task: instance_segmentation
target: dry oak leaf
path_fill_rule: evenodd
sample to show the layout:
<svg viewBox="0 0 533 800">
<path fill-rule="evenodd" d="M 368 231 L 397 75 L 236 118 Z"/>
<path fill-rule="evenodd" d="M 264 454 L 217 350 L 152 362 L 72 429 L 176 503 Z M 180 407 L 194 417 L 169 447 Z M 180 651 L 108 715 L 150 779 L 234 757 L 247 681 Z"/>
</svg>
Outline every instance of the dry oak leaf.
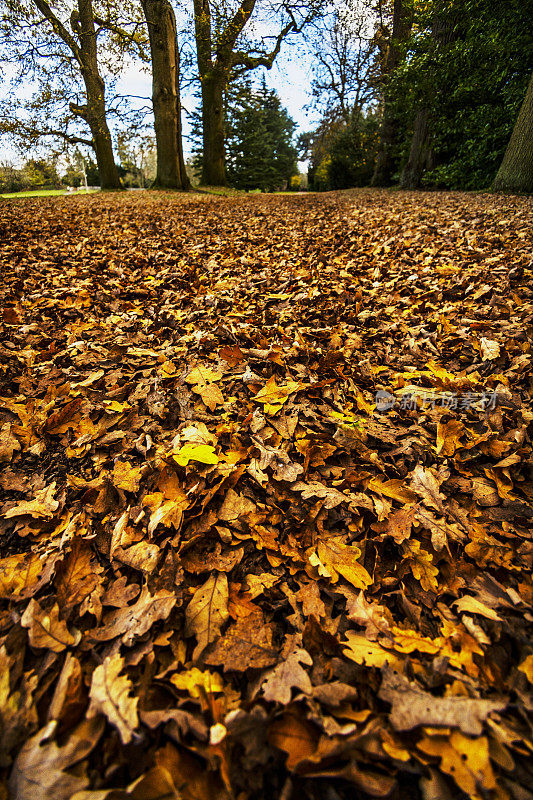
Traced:
<svg viewBox="0 0 533 800">
<path fill-rule="evenodd" d="M 157 620 L 167 619 L 176 602 L 176 598 L 173 592 L 161 590 L 151 595 L 146 585 L 142 590 L 141 594 L 134 605 L 122 607 L 107 614 L 101 627 L 97 628 L 87 635 L 90 639 L 98 641 L 107 641 L 119 636 L 123 644 L 130 647 L 136 639 L 146 633 Z"/>
<path fill-rule="evenodd" d="M 418 726 L 445 727 L 459 728 L 463 733 L 475 736 L 481 735 L 484 721 L 490 713 L 504 710 L 507 704 L 506 700 L 488 700 L 464 697 L 436 697 L 420 689 L 417 685 L 410 682 L 403 676 L 389 670 L 384 670 L 379 697 L 392 705 L 390 721 L 394 728 L 399 731 L 410 730 Z"/>
<path fill-rule="evenodd" d="M 52 650 L 57 653 L 61 652 L 68 647 L 77 645 L 81 639 L 81 633 L 76 630 L 74 634 L 70 633 L 65 622 L 59 619 L 59 607 L 56 602 L 49 612 L 44 611 L 37 601 L 32 598 L 21 619 L 21 626 L 29 629 L 29 640 L 32 647 Z"/>
<path fill-rule="evenodd" d="M 417 745 L 418 750 L 427 755 L 441 758 L 440 767 L 443 772 L 453 777 L 459 788 L 473 800 L 482 800 L 487 796 L 486 792 L 496 788 L 496 782 L 489 758 L 489 745 L 487 737 L 470 738 L 457 731 L 453 731 L 449 738 L 425 736 Z"/>
<path fill-rule="evenodd" d="M 196 635 L 197 645 L 193 653 L 193 660 L 197 660 L 207 645 L 212 642 L 220 636 L 220 629 L 229 616 L 228 607 L 229 590 L 227 577 L 225 573 L 214 572 L 202 586 L 197 589 L 186 610 L 185 636 Z"/>
<path fill-rule="evenodd" d="M 57 725 L 55 721 L 50 722 L 27 741 L 17 756 L 10 775 L 8 784 L 11 796 L 17 800 L 70 800 L 74 793 L 85 788 L 90 782 L 84 774 L 69 774 L 66 770 L 86 757 L 96 745 L 103 731 L 103 719 L 83 720 L 75 730 L 70 732 L 66 743 L 60 748 L 52 738 Z"/>
<path fill-rule="evenodd" d="M 264 413 L 274 416 L 282 409 L 283 405 L 288 399 L 291 394 L 296 392 L 302 388 L 303 384 L 290 380 L 283 386 L 279 386 L 276 382 L 275 377 L 273 374 L 265 386 L 259 390 L 253 400 L 264 405 Z"/>
<path fill-rule="evenodd" d="M 410 540 L 402 544 L 403 550 L 403 557 L 408 563 L 414 576 L 420 583 L 424 591 L 432 591 L 437 592 L 438 588 L 438 582 L 437 578 L 439 571 L 433 564 L 433 556 L 428 552 L 422 549 L 420 543 L 416 540 Z"/>
<path fill-rule="evenodd" d="M 202 670 L 194 667 L 184 672 L 176 673 L 171 676 L 170 680 L 178 690 L 187 691 L 191 697 L 197 698 L 201 696 L 202 691 L 206 693 L 224 692 L 224 684 L 222 678 L 217 673 L 213 673 L 207 670 Z"/>
<path fill-rule="evenodd" d="M 337 583 L 340 575 L 357 589 L 365 589 L 373 583 L 372 578 L 364 567 L 357 560 L 361 555 L 361 550 L 355 545 L 346 545 L 339 537 L 331 537 L 323 541 L 319 541 L 315 552 L 312 548 L 308 553 L 309 564 L 318 568 L 320 576 L 329 578 L 332 583 Z"/>
<path fill-rule="evenodd" d="M 441 513 L 444 513 L 443 502 L 446 498 L 439 491 L 440 484 L 434 474 L 431 470 L 420 465 L 417 465 L 411 474 L 411 486 L 413 490 L 423 501 L 428 507 L 433 508 Z"/>
<path fill-rule="evenodd" d="M 237 520 L 240 518 L 256 511 L 256 505 L 250 500 L 244 496 L 237 494 L 231 487 L 226 494 L 222 505 L 218 513 L 219 520 L 228 522 Z"/>
<path fill-rule="evenodd" d="M 533 684 L 533 654 L 529 654 L 526 658 L 517 668 L 524 673 L 528 679 L 529 683 Z"/>
<path fill-rule="evenodd" d="M 0 462 L 10 462 L 15 451 L 21 450 L 19 441 L 14 437 L 11 431 L 11 423 L 8 422 L 3 424 L 0 430 Z"/>
<path fill-rule="evenodd" d="M 371 525 L 372 529 L 381 534 L 381 538 L 388 536 L 392 537 L 397 544 L 400 544 L 410 537 L 413 524 L 416 520 L 416 515 L 417 505 L 412 506 L 405 506 L 404 508 L 397 510 L 384 520 Z"/>
<path fill-rule="evenodd" d="M 113 485 L 117 488 L 128 492 L 135 493 L 138 491 L 142 474 L 142 468 L 134 466 L 127 461 L 118 460 L 115 464 L 112 475 Z"/>
<path fill-rule="evenodd" d="M 236 623 L 230 626 L 225 633 L 215 644 L 205 659 L 205 663 L 212 666 L 222 666 L 224 672 L 230 671 L 243 672 L 250 668 L 268 668 L 277 662 L 278 652 L 272 645 L 274 626 L 265 622 L 262 612 L 258 609 L 247 616 L 239 617 Z"/>
<path fill-rule="evenodd" d="M 0 649 L 0 768 L 8 767 L 11 763 L 10 753 L 25 740 L 38 726 L 38 718 L 36 705 L 33 694 L 38 684 L 38 675 L 23 676 L 22 680 L 18 689 L 12 691 L 11 684 L 15 670 L 11 670 L 16 657 L 9 657 L 4 645 Z"/>
<path fill-rule="evenodd" d="M 142 541 L 125 548 L 120 546 L 114 551 L 113 558 L 134 569 L 149 574 L 154 571 L 158 563 L 160 550 L 159 546 L 154 543 Z"/>
<path fill-rule="evenodd" d="M 138 697 L 131 697 L 132 683 L 126 675 L 120 675 L 124 665 L 124 658 L 117 654 L 106 658 L 103 663 L 94 670 L 89 694 L 90 704 L 86 714 L 89 719 L 100 713 L 106 716 L 109 722 L 116 727 L 119 732 L 123 744 L 130 742 L 139 723 L 137 709 Z"/>
<path fill-rule="evenodd" d="M 495 621 L 502 621 L 502 617 L 499 616 L 495 610 L 476 598 L 471 596 L 464 596 L 459 599 L 453 601 L 452 605 L 455 606 L 458 612 L 462 613 L 466 612 L 472 614 L 476 614 Z"/>
<path fill-rule="evenodd" d="M 436 453 L 446 457 L 450 457 L 454 455 L 455 451 L 461 446 L 460 439 L 464 432 L 464 425 L 458 420 L 452 419 L 446 423 L 438 422 L 437 427 L 437 434 Z"/>
<path fill-rule="evenodd" d="M 30 516 L 34 518 L 40 518 L 51 519 L 59 507 L 59 501 L 54 499 L 56 483 L 53 483 L 39 491 L 37 491 L 34 499 L 30 501 L 21 501 L 12 508 L 7 511 L 3 516 L 7 519 L 22 516 Z"/>
<path fill-rule="evenodd" d="M 291 770 L 295 769 L 299 763 L 311 757 L 317 748 L 320 737 L 316 728 L 304 718 L 297 717 L 293 714 L 287 713 L 273 721 L 269 727 L 268 734 L 268 740 L 270 744 L 288 754 L 286 765 Z"/>
<path fill-rule="evenodd" d="M 19 600 L 28 597 L 38 589 L 43 569 L 43 564 L 37 554 L 31 553 L 19 553 L 0 559 L 0 598 Z"/>
<path fill-rule="evenodd" d="M 92 602 L 93 612 L 98 619 L 101 608 L 99 600 L 98 588 L 103 593 L 101 573 L 104 571 L 94 555 L 89 544 L 79 537 L 75 537 L 71 544 L 71 550 L 63 563 L 58 567 L 56 581 L 57 599 L 63 615 L 68 615 L 72 609 L 86 601 L 96 592 Z"/>
<path fill-rule="evenodd" d="M 374 667 L 381 668 L 387 665 L 392 668 L 401 670 L 402 666 L 402 661 L 393 653 L 383 647 L 377 642 L 371 641 L 364 636 L 351 631 L 346 631 L 347 646 L 342 650 L 345 656 L 356 663 L 370 667 Z"/>
<path fill-rule="evenodd" d="M 290 702 L 293 687 L 299 689 L 306 694 L 312 694 L 312 685 L 309 676 L 300 664 L 313 665 L 313 659 L 307 651 L 301 648 L 296 648 L 288 657 L 283 660 L 272 670 L 268 673 L 262 684 L 263 695 L 265 700 L 286 705 Z"/>
<path fill-rule="evenodd" d="M 317 497 L 324 500 L 324 509 L 332 509 L 344 502 L 350 502 L 350 497 L 344 494 L 333 487 L 329 487 L 317 481 L 312 481 L 307 483 L 302 481 L 298 481 L 290 485 L 291 490 L 301 492 L 303 501 L 313 497 Z"/>
</svg>

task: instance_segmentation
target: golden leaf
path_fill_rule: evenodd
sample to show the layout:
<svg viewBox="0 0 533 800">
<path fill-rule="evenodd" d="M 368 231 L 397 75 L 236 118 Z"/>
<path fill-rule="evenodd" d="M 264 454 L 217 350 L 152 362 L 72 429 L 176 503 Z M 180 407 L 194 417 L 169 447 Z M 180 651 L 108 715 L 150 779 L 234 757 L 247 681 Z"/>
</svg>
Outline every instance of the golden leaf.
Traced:
<svg viewBox="0 0 533 800">
<path fill-rule="evenodd" d="M 438 589 L 438 583 L 437 578 L 439 571 L 433 564 L 433 556 L 429 553 L 421 548 L 420 542 L 416 540 L 410 540 L 403 544 L 404 557 L 408 562 L 414 577 L 419 581 L 424 591 L 432 591 L 436 592 Z"/>
<path fill-rule="evenodd" d="M 343 577 L 356 588 L 365 589 L 372 584 L 372 578 L 364 567 L 358 561 L 361 555 L 361 551 L 357 546 L 344 544 L 341 539 L 332 537 L 318 543 L 316 550 L 317 561 L 312 550 L 309 558 L 311 565 L 319 567 L 319 573 L 330 579 L 332 583 L 337 583 L 339 576 Z"/>
<path fill-rule="evenodd" d="M 178 452 L 173 455 L 174 461 L 181 466 L 186 466 L 191 460 L 205 464 L 217 464 L 219 460 L 212 445 L 202 444 L 187 443 L 182 446 Z"/>
<path fill-rule="evenodd" d="M 220 675 L 206 670 L 202 671 L 194 667 L 184 672 L 176 673 L 171 676 L 170 680 L 177 689 L 187 691 L 191 697 L 197 698 L 201 696 L 201 689 L 206 693 L 214 693 L 224 691 L 224 684 Z"/>
<path fill-rule="evenodd" d="M 381 668 L 387 665 L 394 669 L 402 670 L 402 661 L 393 653 L 383 647 L 377 642 L 371 641 L 364 636 L 351 631 L 346 631 L 347 645 L 344 649 L 343 652 L 346 657 L 355 662 L 370 667 L 376 667 Z"/>
<path fill-rule="evenodd" d="M 124 744 L 130 742 L 139 723 L 137 709 L 138 697 L 131 697 L 132 683 L 126 675 L 120 675 L 124 665 L 124 658 L 117 654 L 105 658 L 103 664 L 97 667 L 93 672 L 89 696 L 90 704 L 86 714 L 89 719 L 100 713 L 104 714 L 110 723 L 116 727 Z"/>
<path fill-rule="evenodd" d="M 228 583 L 226 574 L 216 572 L 200 587 L 196 591 L 186 610 L 185 617 L 186 621 L 185 632 L 186 636 L 196 635 L 197 645 L 193 654 L 193 659 L 197 659 L 206 646 L 220 636 L 220 629 L 229 616 L 228 609 Z"/>
<path fill-rule="evenodd" d="M 36 600 L 32 598 L 21 619 L 21 625 L 29 629 L 29 640 L 32 647 L 52 650 L 57 653 L 61 652 L 70 646 L 77 645 L 81 639 L 81 633 L 77 630 L 74 635 L 70 633 L 65 622 L 59 619 L 59 607 L 56 603 L 49 612 L 45 612 Z"/>
<path fill-rule="evenodd" d="M 424 754 L 441 758 L 440 765 L 443 772 L 452 776 L 459 788 L 467 794 L 473 800 L 482 800 L 486 792 L 496 787 L 496 782 L 489 758 L 489 746 L 487 737 L 470 738 L 455 730 L 448 739 L 441 737 L 424 737 L 417 746 Z M 484 791 L 480 793 L 478 786 Z"/>
</svg>

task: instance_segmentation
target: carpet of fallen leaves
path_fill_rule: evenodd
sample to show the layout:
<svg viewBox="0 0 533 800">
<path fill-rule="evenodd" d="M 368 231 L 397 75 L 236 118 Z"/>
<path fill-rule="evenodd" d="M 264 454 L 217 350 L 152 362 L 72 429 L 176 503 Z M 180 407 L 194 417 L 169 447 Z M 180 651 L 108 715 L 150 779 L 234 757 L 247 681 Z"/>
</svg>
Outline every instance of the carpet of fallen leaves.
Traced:
<svg viewBox="0 0 533 800">
<path fill-rule="evenodd" d="M 0 727 L 0 798 L 19 800 L 198 800 L 391 798 L 525 800 L 532 796 L 533 587 L 531 577 L 533 499 L 531 426 L 533 291 L 532 200 L 483 196 L 362 191 L 321 196 L 216 198 L 145 193 L 5 203 L 0 207 L 1 264 L 4 296 L 0 356 Z M 374 405 L 379 389 L 398 401 L 388 412 Z"/>
</svg>

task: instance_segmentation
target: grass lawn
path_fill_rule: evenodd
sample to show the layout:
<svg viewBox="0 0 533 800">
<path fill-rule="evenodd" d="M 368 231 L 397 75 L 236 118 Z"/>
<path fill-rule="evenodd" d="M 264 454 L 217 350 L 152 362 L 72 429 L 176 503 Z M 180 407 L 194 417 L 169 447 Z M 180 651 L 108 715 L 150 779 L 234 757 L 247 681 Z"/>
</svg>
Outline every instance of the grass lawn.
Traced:
<svg viewBox="0 0 533 800">
<path fill-rule="evenodd" d="M 69 193 L 68 191 L 60 189 L 54 190 L 40 190 L 0 194 L 0 197 L 4 199 L 16 199 L 21 198 L 36 197 L 59 196 L 69 194 L 85 194 L 85 191 L 75 192 Z M 89 190 L 90 193 L 96 190 Z"/>
</svg>

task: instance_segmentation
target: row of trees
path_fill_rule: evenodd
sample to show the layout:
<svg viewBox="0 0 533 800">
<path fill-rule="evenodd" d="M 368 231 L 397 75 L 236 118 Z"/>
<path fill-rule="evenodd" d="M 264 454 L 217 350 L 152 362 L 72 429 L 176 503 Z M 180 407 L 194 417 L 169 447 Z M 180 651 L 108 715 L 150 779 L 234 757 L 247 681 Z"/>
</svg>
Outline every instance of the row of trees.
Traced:
<svg viewBox="0 0 533 800">
<path fill-rule="evenodd" d="M 1 61 L 17 66 L 13 93 L 4 107 L 0 123 L 2 130 L 36 143 L 46 137 L 60 138 L 72 145 L 87 145 L 94 150 L 102 187 L 108 189 L 120 188 L 120 178 L 114 155 L 109 120 L 111 116 L 120 118 L 130 127 L 140 123 L 126 103 L 115 91 L 118 78 L 130 59 L 139 58 L 151 66 L 152 78 L 152 102 L 157 150 L 157 173 L 155 186 L 183 190 L 189 183 L 183 157 L 180 94 L 180 46 L 175 11 L 169 0 L 78 0 L 74 3 L 62 0 L 4 0 L 0 20 Z M 271 67 L 285 39 L 299 32 L 318 15 L 322 2 L 260 2 L 243 0 L 234 7 L 224 2 L 216 3 L 205 0 L 193 0 L 194 40 L 202 103 L 202 183 L 220 185 L 226 182 L 226 144 L 224 107 L 231 83 L 260 67 Z M 29 101 L 21 99 L 20 87 L 32 80 L 38 81 L 38 89 Z M 273 36 L 253 36 L 252 21 L 271 32 Z"/>
<path fill-rule="evenodd" d="M 533 0 L 360 0 L 346 0 L 332 5 L 323 0 L 193 0 L 189 8 L 162 0 L 4 0 L 0 14 L 0 56 L 13 74 L 13 91 L 0 112 L 0 130 L 36 142 L 46 137 L 93 149 L 103 189 L 120 188 L 121 182 L 113 148 L 110 120 L 118 121 L 128 133 L 142 127 L 145 108 L 136 108 L 116 90 L 121 75 L 133 59 L 140 59 L 152 73 L 152 99 L 157 157 L 155 186 L 184 190 L 189 183 L 183 155 L 180 93 L 184 71 L 192 72 L 181 48 L 192 41 L 200 100 L 201 182 L 213 186 L 228 182 L 247 188 L 256 180 L 266 187 L 278 185 L 281 175 L 293 168 L 295 155 L 291 148 L 292 127 L 275 94 L 251 86 L 254 70 L 271 68 L 285 42 L 295 39 L 312 54 L 314 103 L 323 116 L 318 129 L 300 138 L 302 157 L 311 158 L 310 178 L 315 189 L 359 184 L 475 188 L 488 184 L 498 171 L 495 187 L 533 191 L 533 156 L 532 149 L 533 89 L 531 75 Z M 29 100 L 22 88 L 33 82 L 38 86 Z"/>
<path fill-rule="evenodd" d="M 506 0 L 505 4 L 486 0 L 395 0 L 385 3 L 370 6 L 353 0 L 322 20 L 322 34 L 315 52 L 314 101 L 324 114 L 318 129 L 300 138 L 301 150 L 311 159 L 310 180 L 314 189 L 339 188 L 350 185 L 399 186 L 405 188 L 432 187 L 469 189 L 488 188 L 533 191 L 533 2 L 529 0 Z"/>
</svg>

